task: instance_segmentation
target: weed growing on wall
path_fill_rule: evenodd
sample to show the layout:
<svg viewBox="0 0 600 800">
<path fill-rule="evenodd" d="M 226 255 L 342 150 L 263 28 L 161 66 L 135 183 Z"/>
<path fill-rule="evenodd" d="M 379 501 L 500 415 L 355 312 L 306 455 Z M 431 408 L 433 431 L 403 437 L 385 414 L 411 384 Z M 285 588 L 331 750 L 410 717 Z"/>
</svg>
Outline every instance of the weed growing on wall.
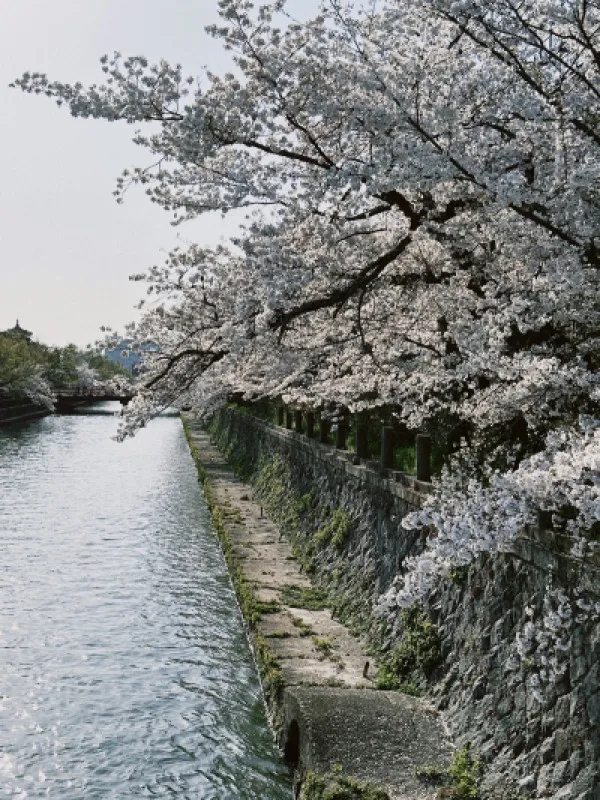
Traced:
<svg viewBox="0 0 600 800">
<path fill-rule="evenodd" d="M 381 689 L 393 689 L 415 695 L 425 688 L 428 678 L 441 661 L 440 640 L 435 626 L 423 611 L 420 605 L 416 605 L 402 612 L 403 634 L 401 641 L 388 656 L 380 668 L 377 685 Z"/>
<path fill-rule="evenodd" d="M 415 776 L 428 785 L 441 787 L 437 796 L 441 798 L 449 798 L 453 800 L 478 800 L 481 775 L 481 761 L 473 752 L 468 742 L 463 748 L 456 752 L 449 767 L 443 767 L 436 765 L 429 765 L 415 770 Z M 514 800 L 519 800 L 515 796 Z"/>
<path fill-rule="evenodd" d="M 384 790 L 343 775 L 338 771 L 325 774 L 319 774 L 312 772 L 308 772 L 302 786 L 300 794 L 300 800 L 390 800 L 388 793 Z"/>
<path fill-rule="evenodd" d="M 453 797 L 462 800 L 476 800 L 479 796 L 479 786 L 481 774 L 481 762 L 479 758 L 474 755 L 468 742 L 463 748 L 456 753 L 449 769 L 449 774 L 455 790 Z"/>
<path fill-rule="evenodd" d="M 331 519 L 319 530 L 315 536 L 315 544 L 319 549 L 331 543 L 337 550 L 341 550 L 347 541 L 351 525 L 351 520 L 349 514 L 342 508 L 336 508 Z"/>
</svg>

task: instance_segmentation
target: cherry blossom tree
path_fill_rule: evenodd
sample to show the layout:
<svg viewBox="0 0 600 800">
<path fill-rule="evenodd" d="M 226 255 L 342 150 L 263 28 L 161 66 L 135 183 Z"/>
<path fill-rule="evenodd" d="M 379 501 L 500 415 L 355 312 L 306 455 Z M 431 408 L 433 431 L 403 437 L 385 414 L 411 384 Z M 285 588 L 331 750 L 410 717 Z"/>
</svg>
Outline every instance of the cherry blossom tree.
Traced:
<svg viewBox="0 0 600 800">
<path fill-rule="evenodd" d="M 445 423 L 468 440 L 444 474 L 424 514 L 406 524 L 429 524 L 439 531 L 432 550 L 416 562 L 404 589 L 393 588 L 386 601 L 393 607 L 435 576 L 484 549 L 497 549 L 542 510 L 560 516 L 568 505 L 571 533 L 581 538 L 600 520 L 598 412 L 600 282 L 600 10 L 588 0 L 400 0 L 354 4 L 325 0 L 319 15 L 302 25 L 286 17 L 284 0 L 259 5 L 245 0 L 220 0 L 221 24 L 210 30 L 233 54 L 231 74 L 185 77 L 182 67 L 119 54 L 101 59 L 106 82 L 95 87 L 53 82 L 41 73 L 27 73 L 15 83 L 26 92 L 49 95 L 76 115 L 134 124 L 134 141 L 150 155 L 150 163 L 122 174 L 115 191 L 119 202 L 131 185 L 138 185 L 179 224 L 207 212 L 242 213 L 245 219 L 227 246 L 179 249 L 139 278 L 148 284 L 144 316 L 131 336 L 160 343 L 161 351 L 149 357 L 145 385 L 130 407 L 122 433 L 128 435 L 157 409 L 180 398 L 208 412 L 230 397 L 280 397 L 292 403 L 360 411 L 386 406 L 409 428 Z"/>
</svg>

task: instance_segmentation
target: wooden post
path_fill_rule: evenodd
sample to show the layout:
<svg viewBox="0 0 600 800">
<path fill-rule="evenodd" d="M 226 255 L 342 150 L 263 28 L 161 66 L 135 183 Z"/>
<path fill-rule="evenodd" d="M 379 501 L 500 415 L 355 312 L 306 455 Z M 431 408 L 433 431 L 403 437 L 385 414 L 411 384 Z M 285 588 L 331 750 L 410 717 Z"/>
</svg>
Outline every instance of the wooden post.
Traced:
<svg viewBox="0 0 600 800">
<path fill-rule="evenodd" d="M 382 428 L 381 449 L 381 466 L 385 469 L 393 469 L 394 465 L 394 430 L 392 426 L 386 425 Z"/>
<path fill-rule="evenodd" d="M 424 434 L 418 434 L 416 437 L 416 450 L 417 472 L 417 480 L 425 482 L 430 482 L 431 478 L 431 437 Z"/>
<path fill-rule="evenodd" d="M 306 434 L 308 438 L 314 438 L 315 434 L 314 428 L 315 416 L 311 410 L 306 413 Z"/>
<path fill-rule="evenodd" d="M 336 436 L 336 448 L 342 450 L 346 449 L 347 426 L 344 420 L 337 423 Z"/>
<path fill-rule="evenodd" d="M 302 410 L 296 410 L 294 415 L 295 419 L 295 430 L 299 433 L 303 433 L 303 427 Z"/>
<path fill-rule="evenodd" d="M 328 444 L 329 440 L 330 424 L 328 420 L 325 420 L 321 418 L 319 428 L 319 442 Z"/>
<path fill-rule="evenodd" d="M 551 529 L 552 525 L 552 512 L 547 510 L 540 509 L 538 512 L 538 527 L 542 532 Z"/>
<path fill-rule="evenodd" d="M 283 427 L 284 421 L 284 407 L 279 405 L 278 410 L 278 424 Z"/>
<path fill-rule="evenodd" d="M 357 424 L 356 429 L 356 453 L 359 458 L 368 459 L 368 426 L 364 420 L 360 420 Z"/>
<path fill-rule="evenodd" d="M 290 431 L 293 427 L 293 415 L 291 410 L 287 408 L 285 414 L 286 418 L 285 420 L 286 424 L 286 428 Z"/>
</svg>

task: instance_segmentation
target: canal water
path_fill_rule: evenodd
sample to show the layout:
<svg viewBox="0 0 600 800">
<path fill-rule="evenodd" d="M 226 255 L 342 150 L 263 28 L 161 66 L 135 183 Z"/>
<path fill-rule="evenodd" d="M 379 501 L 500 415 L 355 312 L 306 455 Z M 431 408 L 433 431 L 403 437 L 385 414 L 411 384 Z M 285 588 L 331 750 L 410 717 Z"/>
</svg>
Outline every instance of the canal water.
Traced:
<svg viewBox="0 0 600 800">
<path fill-rule="evenodd" d="M 257 675 L 240 616 L 178 417 L 159 418 L 133 440 L 120 444 L 110 439 L 117 429 L 111 404 L 103 405 L 104 414 L 50 417 L 0 431 L 0 798 L 55 798 L 59 800 L 170 798 L 197 800 L 290 800 L 291 778 L 280 760 L 267 723 Z"/>
</svg>

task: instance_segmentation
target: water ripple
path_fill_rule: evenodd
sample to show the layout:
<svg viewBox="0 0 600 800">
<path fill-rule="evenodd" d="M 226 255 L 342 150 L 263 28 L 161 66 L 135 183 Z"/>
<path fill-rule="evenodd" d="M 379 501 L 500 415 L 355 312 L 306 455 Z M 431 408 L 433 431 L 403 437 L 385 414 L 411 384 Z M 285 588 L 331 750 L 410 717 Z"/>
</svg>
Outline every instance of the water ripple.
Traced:
<svg viewBox="0 0 600 800">
<path fill-rule="evenodd" d="M 162 418 L 133 441 L 118 445 L 110 439 L 115 421 L 107 416 L 53 417 L 0 431 L 0 797 L 62 800 L 144 798 L 220 800 L 289 800 L 290 777 L 281 763 L 268 730 L 255 669 L 242 624 L 178 419 Z"/>
</svg>

